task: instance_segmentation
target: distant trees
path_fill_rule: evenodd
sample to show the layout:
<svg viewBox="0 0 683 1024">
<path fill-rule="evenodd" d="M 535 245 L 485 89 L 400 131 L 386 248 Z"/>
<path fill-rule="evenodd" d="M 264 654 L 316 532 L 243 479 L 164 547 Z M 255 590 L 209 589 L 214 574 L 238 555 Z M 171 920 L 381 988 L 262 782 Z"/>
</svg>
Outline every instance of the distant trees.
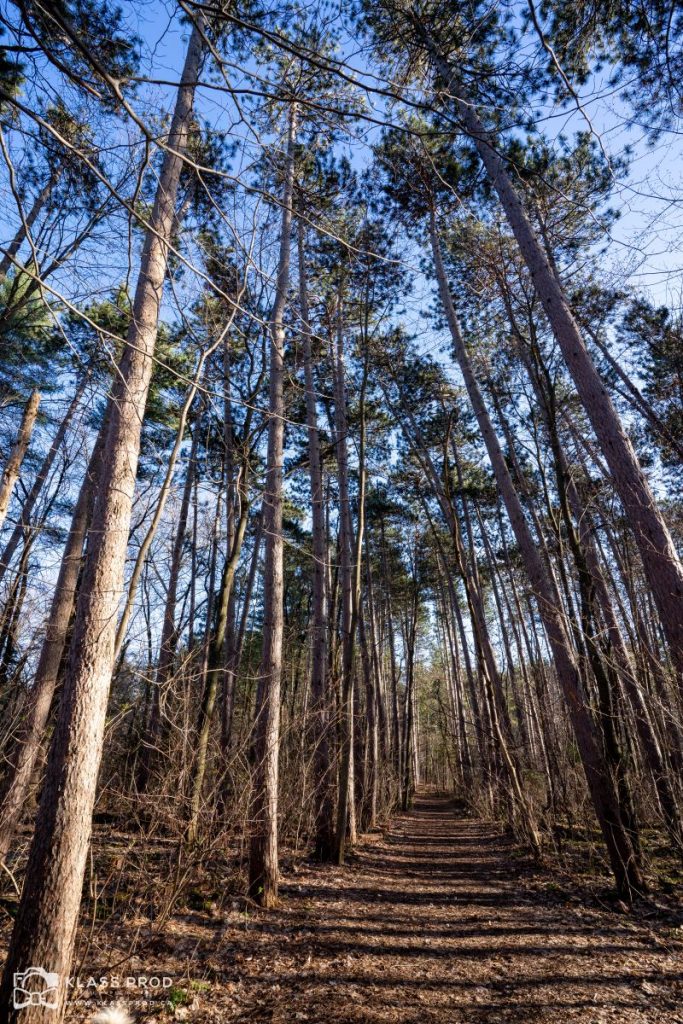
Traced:
<svg viewBox="0 0 683 1024">
<path fill-rule="evenodd" d="M 200 877 L 236 874 L 253 904 L 276 905 L 282 845 L 341 865 L 356 842 L 425 784 L 456 793 L 476 811 L 504 821 L 533 856 L 605 856 L 622 899 L 634 899 L 656 880 L 657 837 L 682 852 L 683 754 L 680 473 L 683 456 L 683 370 L 679 311 L 604 274 L 606 237 L 616 220 L 614 180 L 629 172 L 585 119 L 580 93 L 603 56 L 624 103 L 650 113 L 650 137 L 674 126 L 678 41 L 663 55 L 654 46 L 679 19 L 665 4 L 620 5 L 583 12 L 584 46 L 576 46 L 577 14 L 562 2 L 501 7 L 383 0 L 330 20 L 320 8 L 183 4 L 171 13 L 187 41 L 183 69 L 160 71 L 156 41 L 131 34 L 136 8 L 70 2 L 14 5 L 2 16 L 0 163 L 6 212 L 0 248 L 0 456 L 0 704 L 3 709 L 0 855 L 22 890 L 0 997 L 7 1020 L 60 1020 L 82 906 L 92 909 L 86 862 L 102 857 L 95 808 L 139 849 L 161 836 L 154 889 L 136 909 L 163 925 Z M 11 1008 L 13 973 L 37 962 L 62 975 L 60 1010 Z M 575 110 L 582 128 L 574 137 L 543 135 L 539 110 L 550 96 Z M 352 71 L 344 61 L 352 39 L 362 39 L 368 69 Z M 35 825 L 26 862 L 22 822 Z"/>
</svg>

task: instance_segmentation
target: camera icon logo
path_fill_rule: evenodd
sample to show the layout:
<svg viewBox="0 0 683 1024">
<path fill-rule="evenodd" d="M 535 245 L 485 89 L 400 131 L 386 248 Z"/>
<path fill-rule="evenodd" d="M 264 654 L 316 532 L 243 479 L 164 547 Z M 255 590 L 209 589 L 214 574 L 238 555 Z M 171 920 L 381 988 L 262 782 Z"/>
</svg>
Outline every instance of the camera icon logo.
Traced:
<svg viewBox="0 0 683 1024">
<path fill-rule="evenodd" d="M 60 977 L 57 972 L 48 972 L 44 968 L 31 966 L 22 972 L 14 973 L 13 1005 L 16 1010 L 32 1006 L 41 1006 L 53 1009 L 58 1009 L 58 992 Z"/>
</svg>

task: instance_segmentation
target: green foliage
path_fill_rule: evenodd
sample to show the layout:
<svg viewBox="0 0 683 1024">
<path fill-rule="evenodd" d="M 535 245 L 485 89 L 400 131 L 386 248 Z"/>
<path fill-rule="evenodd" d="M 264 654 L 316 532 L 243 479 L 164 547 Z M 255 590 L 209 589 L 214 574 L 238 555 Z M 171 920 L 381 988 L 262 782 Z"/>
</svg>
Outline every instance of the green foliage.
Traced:
<svg viewBox="0 0 683 1024">
<path fill-rule="evenodd" d="M 645 124 L 656 134 L 660 129 L 674 127 L 680 118 L 683 63 L 683 9 L 673 0 L 592 0 L 587 3 L 577 3 L 572 0 L 545 0 L 540 9 L 548 24 L 548 35 L 563 71 L 579 86 L 607 66 L 610 71 L 610 81 L 645 119 Z M 567 99 L 567 89 L 551 60 L 548 73 L 560 97 Z"/>
<path fill-rule="evenodd" d="M 3 355 L 0 365 L 0 401 L 5 402 L 18 399 L 23 401 L 38 384 L 44 389 L 50 385 L 45 381 L 47 368 L 63 346 L 63 339 L 56 338 L 54 330 L 55 319 L 40 292 L 30 268 L 14 274 L 0 283 L 0 333 Z"/>
<path fill-rule="evenodd" d="M 167 998 L 168 1003 L 171 1009 L 174 1011 L 180 1007 L 186 1006 L 191 1000 L 191 995 L 188 989 L 174 985 L 169 988 Z"/>
<path fill-rule="evenodd" d="M 135 72 L 138 61 L 136 49 L 138 42 L 123 21 L 121 8 L 98 0 L 53 0 L 48 6 L 36 0 L 22 4 L 22 16 L 27 30 L 39 43 L 54 66 L 76 83 L 97 89 L 106 105 L 115 105 L 116 99 L 98 72 L 95 63 L 118 83 L 125 83 Z"/>
<path fill-rule="evenodd" d="M 628 308 L 619 326 L 618 337 L 639 355 L 639 370 L 644 382 L 644 393 L 671 435 L 681 443 L 683 439 L 683 325 L 679 317 L 666 307 L 656 307 L 643 298 L 635 298 Z M 663 460 L 678 465 L 679 459 L 658 433 L 651 432 L 653 440 L 659 445 Z"/>
<path fill-rule="evenodd" d="M 61 327 L 52 331 L 52 342 L 56 351 L 68 338 L 69 348 L 66 352 L 81 364 L 91 366 L 106 388 L 115 377 L 115 368 L 121 357 L 131 318 L 131 306 L 129 297 L 124 287 L 120 285 L 108 298 L 86 305 L 82 311 L 70 310 L 62 316 Z M 143 433 L 141 474 L 147 473 L 147 457 L 165 449 L 170 437 L 177 430 L 178 413 L 187 384 L 192 375 L 196 353 L 193 345 L 189 344 L 185 334 L 161 324 L 159 328 L 154 365 L 146 409 Z"/>
<path fill-rule="evenodd" d="M 24 78 L 25 66 L 17 54 L 9 50 L 0 41 L 0 88 L 4 92 L 13 97 L 18 93 Z M 7 34 L 4 28 L 0 27 L 0 40 L 4 39 Z M 0 102 L 1 111 L 6 101 Z"/>
<path fill-rule="evenodd" d="M 473 1 L 456 7 L 447 0 L 378 0 L 365 0 L 358 6 L 362 24 L 371 32 L 378 53 L 382 55 L 392 74 L 402 83 L 420 79 L 430 66 L 429 56 L 432 43 L 436 40 L 440 50 L 456 67 L 464 80 L 485 84 L 491 101 L 497 93 L 496 64 L 499 49 L 514 44 L 514 30 L 512 13 L 502 5 Z"/>
</svg>

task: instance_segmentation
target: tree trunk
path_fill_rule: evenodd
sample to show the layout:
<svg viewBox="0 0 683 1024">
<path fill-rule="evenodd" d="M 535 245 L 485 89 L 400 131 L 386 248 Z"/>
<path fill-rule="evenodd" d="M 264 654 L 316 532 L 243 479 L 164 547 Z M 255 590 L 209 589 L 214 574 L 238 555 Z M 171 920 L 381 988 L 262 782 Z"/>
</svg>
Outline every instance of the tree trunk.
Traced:
<svg viewBox="0 0 683 1024">
<path fill-rule="evenodd" d="M 217 623 L 210 645 L 207 669 L 197 725 L 196 750 L 190 782 L 190 807 L 186 837 L 189 844 L 196 843 L 198 836 L 198 823 L 201 806 L 202 789 L 206 771 L 210 732 L 224 659 L 225 644 L 233 586 L 248 522 L 249 511 L 247 466 L 248 458 L 246 454 L 237 485 L 240 498 L 240 515 L 222 575 L 217 614 Z"/>
<path fill-rule="evenodd" d="M 32 690 L 29 708 L 21 728 L 16 737 L 3 784 L 0 800 L 0 860 L 4 860 L 8 853 L 23 808 L 51 709 L 66 638 L 73 611 L 84 543 L 94 503 L 96 474 L 102 457 L 104 424 L 89 461 L 80 490 L 63 553 Z"/>
<path fill-rule="evenodd" d="M 12 582 L 1 620 L 0 639 L 0 650 L 3 654 L 0 658 L 0 691 L 6 691 L 11 680 L 12 669 L 17 647 L 20 619 L 27 588 L 29 569 L 29 560 L 34 537 L 28 537 L 24 546 L 15 577 Z"/>
<path fill-rule="evenodd" d="M 340 289 L 337 311 L 336 350 L 333 357 L 335 368 L 335 424 L 339 495 L 339 558 L 341 593 L 342 668 L 340 721 L 341 751 L 335 844 L 335 860 L 340 865 L 344 863 L 350 804 L 354 799 L 352 775 L 353 755 L 354 693 L 354 605 L 352 552 L 353 538 L 350 503 L 347 440 L 346 400 L 342 295 Z"/>
<path fill-rule="evenodd" d="M 473 550 L 471 562 L 467 560 L 457 514 L 450 495 L 449 472 L 447 460 L 445 464 L 442 483 L 422 439 L 420 430 L 410 410 L 404 405 L 411 427 L 411 434 L 404 431 L 413 451 L 432 484 L 451 534 L 456 564 L 464 586 L 484 690 L 494 754 L 504 766 L 514 798 L 513 805 L 521 817 L 523 833 L 531 846 L 535 857 L 539 857 L 541 852 L 540 838 L 535 827 L 532 810 L 523 790 L 520 771 L 515 754 L 511 746 L 511 729 L 501 681 L 489 634 Z M 444 443 L 444 449 L 447 456 L 449 438 L 447 433 Z"/>
<path fill-rule="evenodd" d="M 186 394 L 180 413 L 173 447 L 168 457 L 163 481 L 157 499 L 152 519 L 138 550 L 130 580 L 122 613 L 117 627 L 115 643 L 115 661 L 119 658 L 125 638 L 137 591 L 145 562 L 163 515 L 171 488 L 177 460 L 181 450 L 185 435 L 189 413 L 200 385 L 206 360 L 215 349 L 217 342 L 201 353 L 195 372 L 194 378 Z"/>
<path fill-rule="evenodd" d="M 8 459 L 0 479 L 0 528 L 4 524 L 12 495 L 13 490 L 19 476 L 21 465 L 28 447 L 36 421 L 38 408 L 42 396 L 37 391 L 33 391 L 25 407 L 18 435 L 9 455 Z"/>
<path fill-rule="evenodd" d="M 99 531 L 91 535 L 77 608 L 59 715 L 52 741 L 44 789 L 22 894 L 0 992 L 0 1007 L 11 1023 L 32 1024 L 63 1020 L 67 979 L 72 959 L 103 740 L 108 695 L 113 662 L 117 607 L 120 600 L 143 418 L 151 375 L 167 261 L 168 241 L 173 228 L 175 202 L 192 115 L 194 94 L 202 57 L 204 21 L 200 14 L 192 30 L 149 229 L 146 235 L 130 327 L 109 409 L 106 455 L 98 481 L 95 517 Z M 39 1005 L 15 1011 L 11 1006 L 14 973 L 35 964 L 59 974 L 58 1010 Z"/>
<path fill-rule="evenodd" d="M 257 694 L 255 728 L 252 751 L 254 770 L 254 788 L 252 797 L 249 875 L 249 895 L 264 907 L 275 906 L 278 895 L 278 819 L 279 739 L 283 628 L 283 536 L 282 532 L 284 433 L 284 353 L 285 331 L 283 319 L 289 281 L 291 229 L 297 126 L 297 106 L 292 102 L 289 117 L 276 291 L 270 322 L 270 367 L 268 441 L 265 488 L 262 513 L 265 538 L 263 617 L 263 642 Z"/>
<path fill-rule="evenodd" d="M 410 616 L 405 629 L 406 664 L 406 678 L 404 724 L 404 753 L 402 770 L 401 801 L 403 810 L 407 812 L 411 803 L 416 780 L 413 762 L 415 750 L 414 735 L 414 723 L 415 650 L 419 604 L 419 594 L 416 576 L 413 580 L 413 599 L 411 603 Z"/>
<path fill-rule="evenodd" d="M 525 364 L 541 410 L 556 467 L 558 493 L 568 538 L 574 553 L 582 599 L 587 606 L 586 614 L 593 625 L 585 639 L 602 699 L 606 749 L 615 751 L 615 776 L 620 778 L 628 816 L 633 816 L 632 802 L 623 773 L 623 757 L 620 753 L 612 719 L 611 706 L 618 703 L 619 691 L 614 685 L 616 667 L 622 686 L 630 701 L 642 750 L 649 767 L 667 828 L 673 840 L 680 848 L 683 836 L 676 798 L 668 779 L 664 762 L 657 738 L 651 725 L 647 707 L 635 676 L 635 671 L 618 626 L 590 529 L 588 513 L 581 501 L 560 443 L 551 380 L 537 344 L 532 336 L 529 351 L 509 309 L 508 315 L 521 347 L 520 353 Z M 595 637 L 599 636 L 597 620 L 598 608 L 602 611 L 610 648 L 606 651 L 599 650 Z"/>
<path fill-rule="evenodd" d="M 393 618 L 390 592 L 387 588 L 386 614 L 391 680 L 391 713 L 392 755 L 393 764 L 396 776 L 396 784 L 400 779 L 400 763 L 401 751 L 399 717 L 398 688 L 398 679 L 396 663 L 395 643 Z M 384 516 L 381 517 L 380 524 L 381 535 L 382 569 L 386 588 L 390 586 L 390 572 L 388 563 Z"/>
<path fill-rule="evenodd" d="M 359 613 L 358 624 L 365 692 L 365 702 L 367 718 L 366 745 L 366 752 L 360 820 L 361 831 L 365 832 L 375 827 L 377 818 L 380 768 L 379 749 L 378 696 L 368 644 L 364 615 L 361 607 Z"/>
<path fill-rule="evenodd" d="M 297 236 L 301 333 L 304 355 L 305 389 L 311 500 L 312 540 L 312 588 L 313 616 L 311 646 L 311 680 L 314 744 L 315 858 L 322 861 L 331 859 L 334 846 L 334 810 L 331 788 L 331 770 L 329 752 L 328 723 L 329 713 L 327 687 L 327 601 L 325 580 L 327 556 L 327 545 L 325 515 L 325 500 L 313 364 L 304 249 L 304 223 L 299 219 Z"/>
<path fill-rule="evenodd" d="M 32 514 L 41 492 L 63 443 L 68 429 L 86 388 L 90 375 L 87 371 L 81 378 L 74 395 L 55 435 L 49 450 L 42 463 L 30 491 L 23 503 L 20 517 L 0 557 L 0 582 L 3 580 L 16 549 L 29 528 Z"/>
<path fill-rule="evenodd" d="M 668 529 L 640 465 L 630 440 L 587 349 L 562 287 L 533 228 L 490 133 L 485 129 L 472 104 L 462 90 L 458 78 L 438 52 L 432 40 L 427 37 L 427 44 L 436 68 L 444 77 L 465 129 L 472 139 L 499 198 L 527 266 L 549 322 L 609 467 L 612 479 L 633 531 L 647 577 L 668 642 L 672 659 L 678 673 L 678 686 L 683 694 L 683 569 Z"/>
<path fill-rule="evenodd" d="M 196 470 L 197 451 L 200 431 L 198 421 L 195 425 L 186 473 L 171 557 L 156 675 L 153 685 L 150 712 L 145 726 L 136 776 L 136 785 L 139 795 L 147 791 L 155 753 L 158 747 L 161 730 L 162 695 L 172 677 L 178 641 L 176 622 L 177 593 L 190 503 Z"/>
<path fill-rule="evenodd" d="M 230 558 L 235 544 L 236 486 L 234 457 L 235 451 L 235 437 L 232 413 L 230 344 L 227 337 L 223 347 L 223 438 L 225 471 L 227 546 L 226 560 Z M 226 619 L 222 652 L 222 668 L 220 744 L 223 758 L 227 761 L 228 752 L 231 740 L 236 679 L 233 669 L 235 636 L 235 601 L 234 588 L 231 582 L 226 609 Z M 245 493 L 245 499 L 249 496 Z"/>
<path fill-rule="evenodd" d="M 432 210 L 430 222 L 430 237 L 440 295 L 446 314 L 456 357 L 462 371 L 465 384 L 524 563 L 538 601 L 540 611 L 551 648 L 561 689 L 565 697 L 597 817 L 604 837 L 617 886 L 621 894 L 628 898 L 644 889 L 644 884 L 638 868 L 631 843 L 620 816 L 615 792 L 597 742 L 583 692 L 579 672 L 573 659 L 570 642 L 565 630 L 561 602 L 552 578 L 546 570 L 525 518 L 521 505 L 471 367 L 452 300 L 441 253 L 435 215 Z"/>
</svg>

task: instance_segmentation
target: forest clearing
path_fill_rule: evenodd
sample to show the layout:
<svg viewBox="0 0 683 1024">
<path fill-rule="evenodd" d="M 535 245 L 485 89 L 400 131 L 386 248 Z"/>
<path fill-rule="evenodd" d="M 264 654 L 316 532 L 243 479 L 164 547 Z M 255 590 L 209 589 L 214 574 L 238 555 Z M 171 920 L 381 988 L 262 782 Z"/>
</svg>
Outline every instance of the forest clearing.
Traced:
<svg viewBox="0 0 683 1024">
<path fill-rule="evenodd" d="M 0 0 L 0 947 L 0 1024 L 135 1024 L 139 1021 L 316 1022 L 672 1024 L 683 1021 L 683 324 L 682 309 L 683 10 L 672 0 L 357 0 Z"/>
</svg>

